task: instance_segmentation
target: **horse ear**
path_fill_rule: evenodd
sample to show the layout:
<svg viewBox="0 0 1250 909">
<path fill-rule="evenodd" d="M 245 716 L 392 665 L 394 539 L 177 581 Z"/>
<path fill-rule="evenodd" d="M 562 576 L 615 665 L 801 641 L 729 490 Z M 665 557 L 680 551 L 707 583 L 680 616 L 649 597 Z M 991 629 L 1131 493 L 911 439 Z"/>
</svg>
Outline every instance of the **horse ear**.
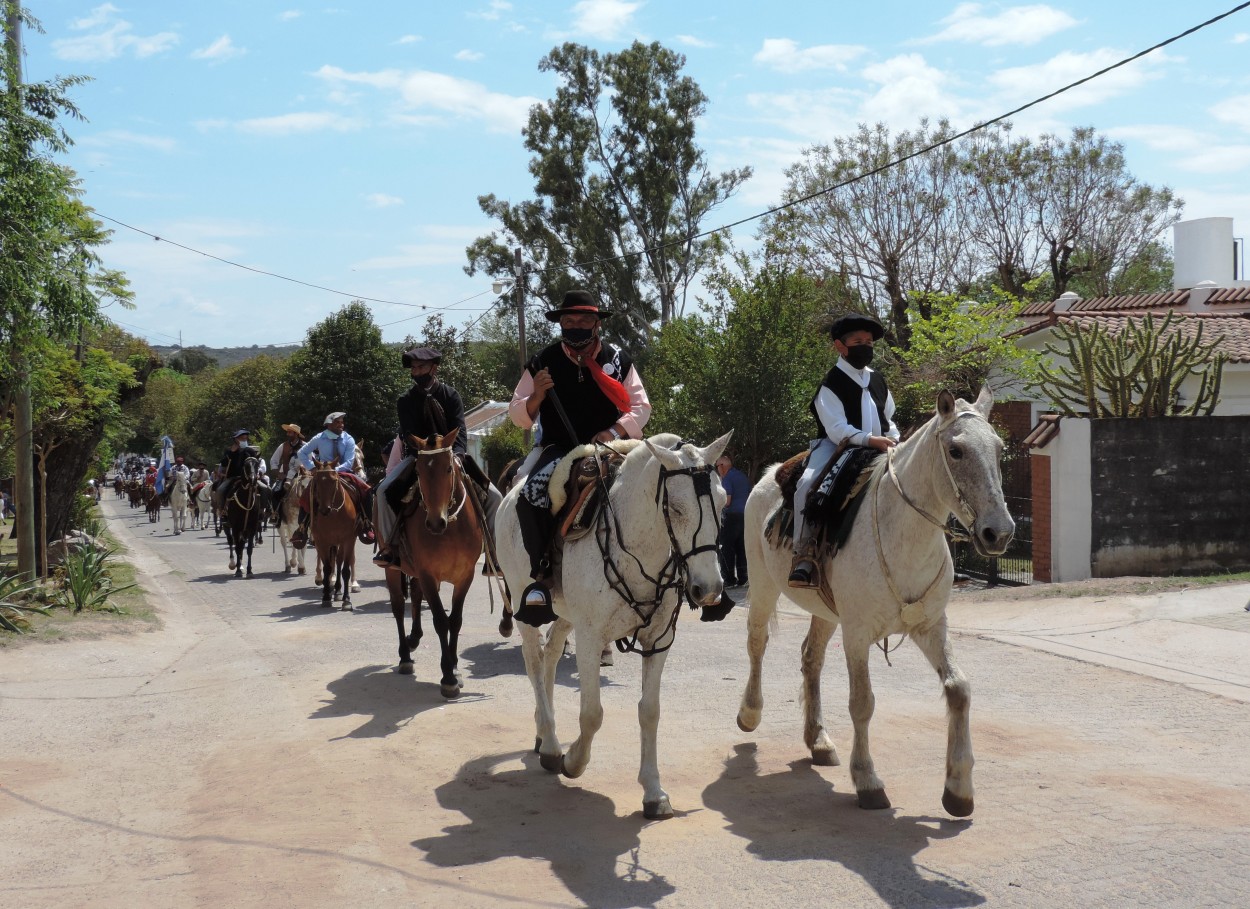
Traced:
<svg viewBox="0 0 1250 909">
<path fill-rule="evenodd" d="M 702 457 L 705 464 L 714 464 L 724 452 L 733 434 L 732 428 L 729 432 L 714 441 L 702 450 Z"/>
<path fill-rule="evenodd" d="M 653 456 L 664 466 L 671 470 L 681 469 L 683 465 L 680 455 L 676 452 L 655 445 L 648 439 L 644 439 L 644 443 Z"/>
<path fill-rule="evenodd" d="M 944 421 L 950 418 L 955 409 L 955 399 L 952 393 L 947 390 L 943 390 L 938 394 L 936 405 L 936 412 L 940 419 Z"/>
<path fill-rule="evenodd" d="M 412 434 L 408 435 L 408 445 L 422 451 L 427 449 L 429 447 L 427 440 Z"/>
<path fill-rule="evenodd" d="M 974 404 L 975 409 L 980 412 L 983 417 L 988 420 L 994 403 L 994 398 L 993 393 L 988 385 L 983 385 L 977 398 Z"/>
<path fill-rule="evenodd" d="M 449 433 L 440 439 L 439 447 L 451 447 L 458 435 L 459 430 L 459 426 L 457 426 Z"/>
</svg>

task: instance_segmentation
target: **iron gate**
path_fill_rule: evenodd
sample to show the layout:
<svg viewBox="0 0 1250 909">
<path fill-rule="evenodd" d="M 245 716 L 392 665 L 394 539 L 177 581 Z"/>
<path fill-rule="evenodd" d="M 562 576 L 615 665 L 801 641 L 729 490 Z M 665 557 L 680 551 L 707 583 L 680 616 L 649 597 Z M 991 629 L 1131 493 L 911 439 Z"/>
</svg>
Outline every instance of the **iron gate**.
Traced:
<svg viewBox="0 0 1250 909">
<path fill-rule="evenodd" d="M 1007 442 L 1002 459 L 1003 488 L 1006 505 L 1016 525 L 1014 537 L 1006 552 L 998 558 L 986 559 L 978 555 L 970 543 L 951 541 L 951 548 L 956 573 L 984 581 L 990 586 L 1001 584 L 1020 586 L 1031 584 L 1033 578 L 1032 537 L 1031 457 L 1029 447 L 1021 441 Z"/>
</svg>

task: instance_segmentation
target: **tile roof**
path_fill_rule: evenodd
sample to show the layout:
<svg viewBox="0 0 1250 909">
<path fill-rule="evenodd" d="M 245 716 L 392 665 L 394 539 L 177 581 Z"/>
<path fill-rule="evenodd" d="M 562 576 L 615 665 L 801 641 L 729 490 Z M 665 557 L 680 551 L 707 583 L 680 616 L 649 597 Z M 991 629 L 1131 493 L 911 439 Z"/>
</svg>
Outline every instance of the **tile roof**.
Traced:
<svg viewBox="0 0 1250 909">
<path fill-rule="evenodd" d="M 509 406 L 508 402 L 487 401 L 471 409 L 465 413 L 466 429 L 471 433 L 485 429 L 490 424 L 506 414 Z"/>
<path fill-rule="evenodd" d="M 1250 313 L 1195 313 L 1177 312 L 1182 318 L 1174 323 L 1176 328 L 1190 336 L 1202 325 L 1204 342 L 1221 338 L 1217 349 L 1225 354 L 1229 362 L 1250 363 Z M 1058 321 L 1088 324 L 1097 324 L 1114 333 L 1120 332 L 1130 317 L 1136 317 L 1141 314 L 1068 312 L 1044 321 L 1039 320 L 1019 333 L 1030 334 L 1043 328 L 1052 326 Z"/>
<path fill-rule="evenodd" d="M 1059 414 L 1043 414 L 1039 416 L 1038 422 L 1024 440 L 1024 444 L 1031 448 L 1039 448 L 1043 447 L 1059 434 L 1061 417 Z"/>
</svg>

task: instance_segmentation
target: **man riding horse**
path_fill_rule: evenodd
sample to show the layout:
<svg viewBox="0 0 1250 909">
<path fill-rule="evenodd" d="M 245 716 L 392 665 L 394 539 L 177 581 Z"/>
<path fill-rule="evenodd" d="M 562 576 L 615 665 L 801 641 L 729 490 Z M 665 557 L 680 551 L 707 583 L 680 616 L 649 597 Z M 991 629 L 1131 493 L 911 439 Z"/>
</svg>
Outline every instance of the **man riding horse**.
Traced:
<svg viewBox="0 0 1250 909">
<path fill-rule="evenodd" d="M 810 406 L 821 436 L 812 442 L 806 466 L 797 484 L 794 499 L 793 538 L 793 561 L 788 583 L 789 587 L 804 588 L 816 586 L 818 520 L 812 519 L 824 511 L 822 499 L 831 490 L 838 473 L 865 450 L 885 452 L 896 444 L 900 434 L 893 420 L 895 404 L 883 377 L 868 366 L 873 357 L 873 342 L 884 336 L 884 328 L 878 320 L 868 315 L 850 314 L 833 319 L 828 329 L 839 358 L 823 379 Z"/>
<path fill-rule="evenodd" d="M 417 347 L 404 352 L 401 357 L 404 367 L 409 369 L 414 385 L 396 400 L 400 427 L 398 445 L 392 447 L 386 479 L 379 485 L 375 503 L 375 516 L 380 550 L 373 562 L 381 567 L 395 567 L 401 562 L 394 550 L 399 499 L 409 487 L 415 454 L 407 448 L 410 435 L 432 442 L 436 436 L 445 436 L 459 428 L 451 448 L 468 475 L 485 495 L 485 524 L 490 528 L 502 496 L 467 452 L 467 431 L 462 400 L 456 389 L 436 378 L 443 354 L 431 347 Z"/>
<path fill-rule="evenodd" d="M 297 456 L 300 464 L 310 471 L 314 469 L 314 458 L 321 462 L 335 462 L 340 481 L 353 499 L 358 517 L 358 536 L 367 543 L 373 543 L 373 532 L 366 504 L 372 488 L 367 483 L 353 472 L 357 446 L 355 440 L 345 429 L 346 412 L 332 412 L 325 418 L 323 431 L 312 438 L 300 448 Z M 309 518 L 309 511 L 301 506 L 298 529 L 292 539 L 293 545 L 302 546 L 306 544 Z"/>
<path fill-rule="evenodd" d="M 281 505 L 287 486 L 297 475 L 299 467 L 299 450 L 306 441 L 298 424 L 288 423 L 281 426 L 286 433 L 286 438 L 274 451 L 269 461 L 269 468 L 274 479 L 271 491 L 272 508 L 275 515 L 279 513 Z"/>
<path fill-rule="evenodd" d="M 627 438 L 639 438 L 652 410 L 648 397 L 629 354 L 599 338 L 601 319 L 609 315 L 586 290 L 572 290 L 566 294 L 560 307 L 544 313 L 548 320 L 560 324 L 561 338 L 531 359 L 517 384 L 509 408 L 510 419 L 524 430 L 541 421 L 542 438 L 517 474 L 526 480 L 516 506 L 523 543 L 530 560 L 532 584 L 524 591 L 522 606 L 515 619 L 536 626 L 555 620 L 551 599 L 551 551 L 557 525 L 547 487 L 560 459 L 578 445 Z"/>
<path fill-rule="evenodd" d="M 219 497 L 220 502 L 226 502 L 236 482 L 245 476 L 244 466 L 247 459 L 251 457 L 260 458 L 259 450 L 250 445 L 250 432 L 244 428 L 233 433 L 231 446 L 223 453 L 219 468 L 219 479 L 214 483 L 213 494 Z M 264 464 L 262 460 L 259 466 L 260 475 L 264 474 Z"/>
</svg>

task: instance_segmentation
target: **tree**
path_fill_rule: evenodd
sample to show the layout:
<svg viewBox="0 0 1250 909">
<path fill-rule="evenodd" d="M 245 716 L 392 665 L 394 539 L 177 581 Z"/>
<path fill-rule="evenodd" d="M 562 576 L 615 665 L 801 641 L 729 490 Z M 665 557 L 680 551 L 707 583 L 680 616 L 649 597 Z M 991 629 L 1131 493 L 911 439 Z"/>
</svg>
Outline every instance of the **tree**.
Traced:
<svg viewBox="0 0 1250 909">
<path fill-rule="evenodd" d="M 457 389 L 467 409 L 489 400 L 499 400 L 506 396 L 510 397 L 510 389 L 494 379 L 486 367 L 476 356 L 472 345 L 461 331 L 446 326 L 441 314 L 434 314 L 427 318 L 419 341 L 408 335 L 403 346 L 405 350 L 415 346 L 428 346 L 438 350 L 444 355 L 439 368 L 438 379 Z"/>
<path fill-rule="evenodd" d="M 182 349 L 169 360 L 168 367 L 188 376 L 194 376 L 207 369 L 216 368 L 220 365 L 216 358 L 210 356 L 201 348 L 192 347 Z"/>
<path fill-rule="evenodd" d="M 181 445 L 192 455 L 213 464 L 230 442 L 232 434 L 239 429 L 248 429 L 251 434 L 250 441 L 268 458 L 271 440 L 285 436 L 279 429 L 281 422 L 299 422 L 303 426 L 320 426 L 324 413 L 314 421 L 304 415 L 295 420 L 285 415 L 278 401 L 289 396 L 293 387 L 287 361 L 261 355 L 214 374 L 206 386 L 195 395 L 186 419 L 186 439 L 174 437 L 176 445 Z M 160 392 L 161 385 L 149 378 L 149 395 Z M 192 385 L 183 379 L 178 384 Z M 169 369 L 161 371 L 175 376 Z"/>
<path fill-rule="evenodd" d="M 1036 388 L 1067 416 L 1087 415 L 1094 418 L 1210 415 L 1218 403 L 1225 355 L 1216 350 L 1223 337 L 1203 343 L 1204 320 L 1181 320 L 1170 310 L 1160 323 L 1149 313 L 1142 318 L 1127 317 L 1122 327 L 1114 331 L 1096 323 L 1082 324 L 1073 319 L 1057 324 L 1054 336 L 1064 347 L 1048 344 L 1043 349 L 1056 360 L 1043 366 Z M 1193 400 L 1181 406 L 1181 387 L 1190 377 L 1199 380 Z"/>
<path fill-rule="evenodd" d="M 553 302 L 574 286 L 585 287 L 621 314 L 611 328 L 633 350 L 644 347 L 656 318 L 663 325 L 682 312 L 690 284 L 718 254 L 723 237 L 696 238 L 708 216 L 752 174 L 749 167 L 713 175 L 695 139 L 695 123 L 705 111 L 707 98 L 695 82 L 681 73 L 686 58 L 658 44 L 636 42 L 619 53 L 602 54 L 579 44 L 565 43 L 543 58 L 538 69 L 554 74 L 559 84 L 553 100 L 533 107 L 523 134 L 538 197 L 514 205 L 491 194 L 478 197 L 481 210 L 501 225 L 502 231 L 478 238 L 468 249 L 467 274 L 512 275 L 513 248 L 524 247 L 535 267 L 527 270 L 529 292 Z"/>
<path fill-rule="evenodd" d="M 276 388 L 277 396 L 268 431 L 275 431 L 280 422 L 296 422 L 307 429 L 306 436 L 321 431 L 325 416 L 334 411 L 347 412 L 347 430 L 364 449 L 367 457 L 376 457 L 382 446 L 394 436 L 397 426 L 396 399 L 409 382 L 395 351 L 386 345 L 368 307 L 362 301 L 353 301 L 308 330 L 304 346 L 287 360 L 285 376 Z"/>
</svg>

